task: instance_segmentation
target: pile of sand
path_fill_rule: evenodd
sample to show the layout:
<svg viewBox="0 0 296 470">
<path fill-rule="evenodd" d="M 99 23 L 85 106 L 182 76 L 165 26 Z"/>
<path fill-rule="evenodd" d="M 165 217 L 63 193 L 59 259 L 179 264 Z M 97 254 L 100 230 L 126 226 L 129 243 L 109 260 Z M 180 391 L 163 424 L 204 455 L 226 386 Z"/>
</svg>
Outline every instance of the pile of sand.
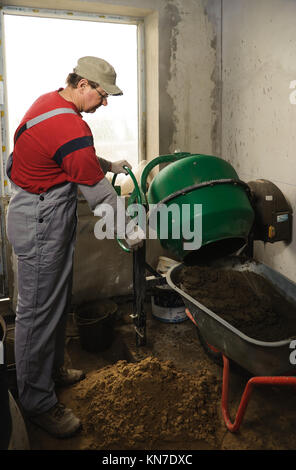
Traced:
<svg viewBox="0 0 296 470">
<path fill-rule="evenodd" d="M 161 361 L 156 358 L 148 357 L 137 363 L 129 363 L 122 361 L 89 374 L 86 379 L 70 389 L 75 411 L 83 423 L 83 432 L 92 438 L 87 448 L 94 449 L 141 449 L 157 448 L 160 442 L 183 442 L 185 446 L 190 440 L 205 440 L 214 446 L 217 423 L 220 423 L 218 413 L 221 394 L 220 385 L 214 375 L 205 369 L 200 370 L 198 374 L 194 375 L 176 369 L 172 361 Z"/>
</svg>

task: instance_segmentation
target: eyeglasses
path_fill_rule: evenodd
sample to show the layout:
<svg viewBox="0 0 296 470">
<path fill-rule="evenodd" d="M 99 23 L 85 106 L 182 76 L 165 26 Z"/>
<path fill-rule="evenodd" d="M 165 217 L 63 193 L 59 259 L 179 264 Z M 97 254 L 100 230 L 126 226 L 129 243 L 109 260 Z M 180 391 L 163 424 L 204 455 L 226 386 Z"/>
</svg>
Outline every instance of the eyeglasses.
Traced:
<svg viewBox="0 0 296 470">
<path fill-rule="evenodd" d="M 107 100 L 109 97 L 109 95 L 107 95 L 109 94 L 103 95 L 95 88 L 94 87 L 95 90 L 103 100 Z"/>
</svg>

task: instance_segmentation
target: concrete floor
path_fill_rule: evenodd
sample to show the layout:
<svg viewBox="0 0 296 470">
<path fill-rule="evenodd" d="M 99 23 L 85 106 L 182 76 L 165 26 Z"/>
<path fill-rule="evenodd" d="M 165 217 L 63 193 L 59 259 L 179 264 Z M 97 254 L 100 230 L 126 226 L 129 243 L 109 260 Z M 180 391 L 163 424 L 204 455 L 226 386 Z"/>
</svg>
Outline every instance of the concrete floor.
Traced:
<svg viewBox="0 0 296 470">
<path fill-rule="evenodd" d="M 69 366 L 84 369 L 86 373 L 93 371 L 110 364 L 114 364 L 119 360 L 136 361 L 152 355 L 161 360 L 172 360 L 178 369 L 185 370 L 193 374 L 204 366 L 222 380 L 222 367 L 216 364 L 208 357 L 198 339 L 196 327 L 188 320 L 178 324 L 163 323 L 152 317 L 150 303 L 146 304 L 147 326 L 147 345 L 140 348 L 136 346 L 135 333 L 130 315 L 133 305 L 129 302 L 119 304 L 114 340 L 108 349 L 100 353 L 90 353 L 81 348 L 77 329 L 70 315 L 67 333 L 66 361 Z M 219 404 L 217 430 L 217 441 L 215 449 L 206 442 L 199 442 L 187 448 L 193 449 L 250 450 L 291 450 L 296 448 L 296 436 L 294 430 L 294 424 L 296 419 L 295 390 L 290 388 L 268 387 L 257 387 L 253 392 L 243 421 L 239 431 L 234 434 L 227 430 L 224 423 Z M 70 439 L 62 440 L 54 439 L 32 424 L 26 422 L 31 449 L 36 450 L 69 450 L 85 448 L 83 440 L 79 435 Z M 229 406 L 231 417 L 234 419 L 248 376 L 234 371 L 230 376 L 229 395 Z M 71 388 L 61 394 L 65 405 L 71 393 Z M 174 449 L 178 449 L 178 443 Z"/>
</svg>

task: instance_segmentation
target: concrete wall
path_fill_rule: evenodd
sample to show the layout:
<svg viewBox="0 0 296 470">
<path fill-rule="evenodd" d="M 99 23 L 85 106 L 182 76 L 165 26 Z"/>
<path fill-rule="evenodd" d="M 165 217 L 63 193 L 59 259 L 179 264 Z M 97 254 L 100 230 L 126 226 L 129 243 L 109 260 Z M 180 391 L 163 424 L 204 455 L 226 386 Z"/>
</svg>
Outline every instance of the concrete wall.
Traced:
<svg viewBox="0 0 296 470">
<path fill-rule="evenodd" d="M 220 67 L 221 59 L 221 0 L 105 0 L 105 2 L 68 0 L 7 0 L 0 4 L 9 5 L 115 14 L 128 16 L 143 17 L 145 22 L 145 45 L 147 110 L 146 157 L 149 160 L 160 154 L 172 153 L 177 149 L 191 152 L 220 154 L 221 130 L 221 71 Z M 81 202 L 79 208 L 80 215 L 75 262 L 74 285 L 74 300 L 130 293 L 132 276 L 131 257 L 122 251 L 113 240 L 97 241 L 93 234 L 94 217 Z M 158 257 L 163 251 L 158 242 L 150 242 L 148 246 L 148 260 L 155 265 Z"/>
<path fill-rule="evenodd" d="M 294 210 L 294 234 L 296 219 L 296 187 L 295 183 L 296 165 L 295 151 L 296 137 L 295 127 L 296 111 L 296 104 L 290 104 L 290 95 L 293 90 L 289 88 L 291 81 L 296 80 L 296 39 L 295 30 L 296 2 L 291 0 L 224 0 L 223 5 L 222 20 L 222 70 L 223 88 L 222 111 L 222 157 L 233 164 L 241 179 L 247 181 L 263 178 L 271 181 L 279 187 L 286 197 Z M 296 243 L 295 237 L 289 246 L 282 242 L 267 244 L 255 242 L 255 258 L 266 263 L 296 282 Z"/>
<path fill-rule="evenodd" d="M 161 44 L 159 61 L 160 79 L 159 83 L 160 103 L 159 111 L 160 119 L 160 154 L 173 152 L 177 149 L 190 152 L 209 153 L 215 153 L 220 151 L 220 92 L 221 88 L 220 75 L 220 26 L 221 22 L 220 0 L 205 2 L 189 0 L 185 1 L 170 1 L 158 2 L 163 5 L 160 11 L 159 27 Z"/>
</svg>

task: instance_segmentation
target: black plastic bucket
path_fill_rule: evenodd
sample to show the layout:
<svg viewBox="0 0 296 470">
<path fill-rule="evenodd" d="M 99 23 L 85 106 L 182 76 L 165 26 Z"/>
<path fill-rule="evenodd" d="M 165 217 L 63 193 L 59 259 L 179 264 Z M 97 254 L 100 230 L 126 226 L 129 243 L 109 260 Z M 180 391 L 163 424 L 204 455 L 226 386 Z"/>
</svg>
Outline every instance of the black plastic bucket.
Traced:
<svg viewBox="0 0 296 470">
<path fill-rule="evenodd" d="M 114 335 L 114 328 L 117 308 L 117 304 L 111 301 L 102 300 L 89 303 L 77 307 L 75 314 L 75 319 L 79 334 L 81 347 L 90 352 L 96 352 L 106 350 L 111 345 Z"/>
</svg>

